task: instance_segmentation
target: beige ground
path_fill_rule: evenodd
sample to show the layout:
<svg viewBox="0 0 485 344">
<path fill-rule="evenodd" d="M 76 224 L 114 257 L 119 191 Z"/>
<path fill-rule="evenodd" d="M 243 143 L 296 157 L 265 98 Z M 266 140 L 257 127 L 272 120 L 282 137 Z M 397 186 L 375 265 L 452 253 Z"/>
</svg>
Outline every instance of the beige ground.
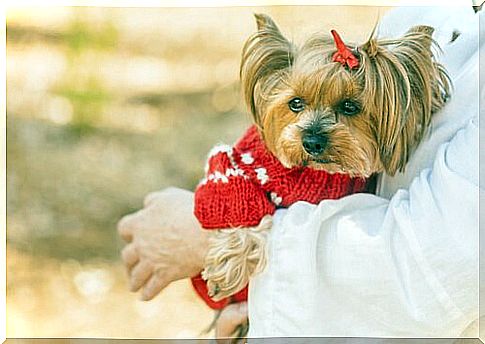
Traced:
<svg viewBox="0 0 485 344">
<path fill-rule="evenodd" d="M 212 313 L 194 294 L 187 280 L 180 281 L 171 285 L 153 301 L 147 302 L 138 301 L 136 295 L 127 292 L 124 269 L 118 264 L 98 263 L 94 262 L 82 264 L 74 260 L 61 261 L 52 259 L 37 259 L 10 249 L 8 262 L 9 276 L 8 310 L 7 323 L 9 337 L 53 337 L 126 337 L 149 338 L 192 338 L 200 336 L 203 330 L 210 322 Z"/>
<path fill-rule="evenodd" d="M 254 29 L 253 12 L 271 13 L 284 33 L 297 40 L 310 32 L 336 28 L 347 41 L 365 39 L 378 18 L 385 10 L 371 7 L 275 7 L 268 8 L 145 9 L 59 8 L 13 10 L 7 13 L 7 109 L 8 114 L 7 201 L 8 231 L 7 336 L 12 337 L 197 337 L 211 319 L 211 312 L 195 297 L 186 280 L 173 284 L 154 301 L 142 303 L 127 291 L 125 275 L 118 259 L 121 244 L 115 230 L 117 220 L 123 215 L 139 208 L 145 193 L 171 185 L 192 189 L 201 177 L 205 153 L 218 141 L 232 142 L 250 122 L 240 99 L 237 82 L 240 50 L 245 39 Z"/>
</svg>

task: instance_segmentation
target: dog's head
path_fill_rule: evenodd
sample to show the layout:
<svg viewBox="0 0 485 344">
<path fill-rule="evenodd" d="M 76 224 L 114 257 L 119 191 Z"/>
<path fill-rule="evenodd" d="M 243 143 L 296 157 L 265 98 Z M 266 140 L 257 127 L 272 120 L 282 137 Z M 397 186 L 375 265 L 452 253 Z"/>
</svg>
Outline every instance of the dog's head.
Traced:
<svg viewBox="0 0 485 344">
<path fill-rule="evenodd" d="M 335 57 L 337 51 L 338 35 L 334 32 L 334 36 L 314 35 L 299 48 L 285 38 L 270 17 L 257 13 L 256 18 L 258 31 L 248 39 L 243 50 L 241 65 L 242 86 L 246 101 L 268 148 L 286 167 L 303 166 L 326 170 L 331 173 L 347 173 L 354 176 L 368 176 L 376 172 L 386 171 L 390 176 L 403 169 L 410 155 L 421 139 L 430 123 L 431 114 L 441 108 L 449 96 L 450 83 L 445 70 L 434 59 L 433 51 L 432 28 L 424 26 L 412 27 L 402 38 L 393 40 L 378 40 L 372 36 L 365 44 L 346 50 L 354 62 L 347 63 Z"/>
</svg>

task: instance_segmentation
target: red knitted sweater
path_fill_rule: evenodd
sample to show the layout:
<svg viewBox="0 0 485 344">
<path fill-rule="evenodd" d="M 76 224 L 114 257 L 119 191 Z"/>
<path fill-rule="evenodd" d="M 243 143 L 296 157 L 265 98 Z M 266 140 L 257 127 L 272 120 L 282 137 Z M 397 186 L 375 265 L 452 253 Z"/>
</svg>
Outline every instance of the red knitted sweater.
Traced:
<svg viewBox="0 0 485 344">
<path fill-rule="evenodd" d="M 234 147 L 223 145 L 214 147 L 209 155 L 206 167 L 206 176 L 200 183 L 195 192 L 195 214 L 204 229 L 221 229 L 237 227 L 250 227 L 257 226 L 265 215 L 272 215 L 276 208 L 289 206 L 298 201 L 304 201 L 315 204 L 325 199 L 337 199 L 353 193 L 366 191 L 367 179 L 357 178 L 352 178 L 344 174 L 330 174 L 322 170 L 316 170 L 306 167 L 285 168 L 274 155 L 268 151 L 256 127 L 252 125 Z M 192 283 L 197 292 L 212 309 L 220 309 L 232 302 L 239 302 L 247 299 L 247 287 L 231 297 L 217 302 L 208 297 L 206 282 L 199 276 L 192 278 Z"/>
</svg>

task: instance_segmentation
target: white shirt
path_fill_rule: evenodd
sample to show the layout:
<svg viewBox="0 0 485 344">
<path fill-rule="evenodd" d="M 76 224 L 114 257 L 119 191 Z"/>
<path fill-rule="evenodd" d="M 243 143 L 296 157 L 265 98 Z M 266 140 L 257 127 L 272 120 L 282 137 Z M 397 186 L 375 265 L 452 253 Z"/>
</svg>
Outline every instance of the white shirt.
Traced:
<svg viewBox="0 0 485 344">
<path fill-rule="evenodd" d="M 269 238 L 269 262 L 266 270 L 251 281 L 249 295 L 250 337 L 281 336 L 371 336 L 457 337 L 478 315 L 478 114 L 479 110 L 478 15 L 469 7 L 427 9 L 407 7 L 394 10 L 382 20 L 379 33 L 383 37 L 397 37 L 413 25 L 428 24 L 436 28 L 434 36 L 443 50 L 440 60 L 450 73 L 454 86 L 451 100 L 442 111 L 434 116 L 430 131 L 411 158 L 404 173 L 392 177 L 384 175 L 379 182 L 378 195 L 356 194 L 337 200 L 324 200 L 318 206 L 300 202 L 275 214 L 274 225 Z M 462 33 L 453 43 L 449 43 L 453 30 Z"/>
</svg>

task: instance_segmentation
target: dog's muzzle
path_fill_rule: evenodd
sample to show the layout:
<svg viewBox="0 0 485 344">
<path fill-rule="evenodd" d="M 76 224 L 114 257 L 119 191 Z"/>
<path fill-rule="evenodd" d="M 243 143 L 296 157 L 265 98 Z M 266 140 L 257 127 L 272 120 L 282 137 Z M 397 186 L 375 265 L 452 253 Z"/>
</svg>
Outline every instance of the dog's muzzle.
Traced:
<svg viewBox="0 0 485 344">
<path fill-rule="evenodd" d="M 316 157 L 320 155 L 324 152 L 326 148 L 328 143 L 328 139 L 327 135 L 319 133 L 307 133 L 302 134 L 302 144 L 305 151 L 312 156 Z"/>
</svg>

